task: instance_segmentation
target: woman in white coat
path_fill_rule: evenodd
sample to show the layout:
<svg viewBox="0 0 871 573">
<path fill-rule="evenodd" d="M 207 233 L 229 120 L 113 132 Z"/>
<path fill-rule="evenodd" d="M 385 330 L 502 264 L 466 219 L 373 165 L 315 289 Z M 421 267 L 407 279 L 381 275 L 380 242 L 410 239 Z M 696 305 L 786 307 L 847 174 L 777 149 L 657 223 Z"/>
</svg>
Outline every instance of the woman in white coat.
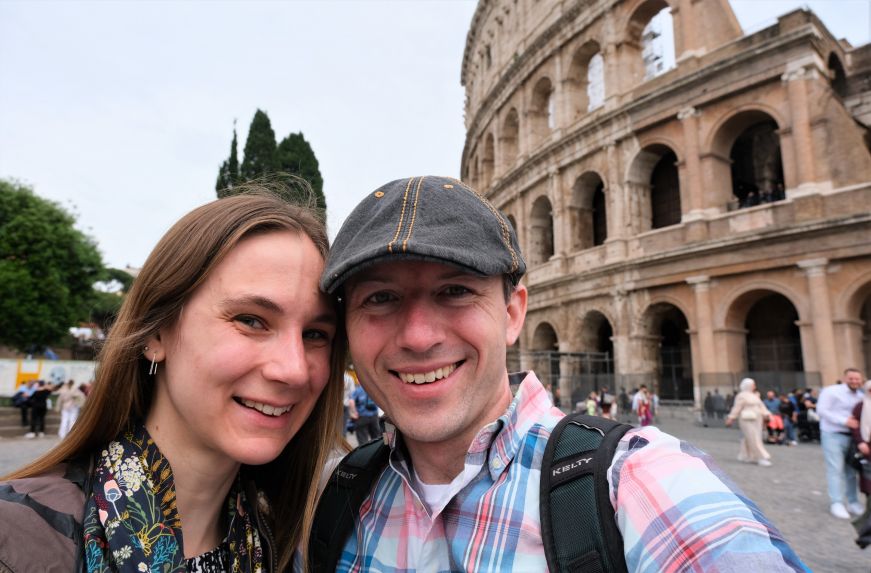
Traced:
<svg viewBox="0 0 871 573">
<path fill-rule="evenodd" d="M 742 439 L 738 456 L 739 461 L 750 463 L 756 463 L 761 466 L 771 466 L 770 456 L 763 444 L 763 426 L 769 415 L 768 410 L 757 393 L 755 381 L 750 378 L 744 378 L 740 384 L 740 392 L 736 395 L 733 407 L 726 420 L 726 425 L 730 426 L 737 418 L 742 435 Z"/>
</svg>

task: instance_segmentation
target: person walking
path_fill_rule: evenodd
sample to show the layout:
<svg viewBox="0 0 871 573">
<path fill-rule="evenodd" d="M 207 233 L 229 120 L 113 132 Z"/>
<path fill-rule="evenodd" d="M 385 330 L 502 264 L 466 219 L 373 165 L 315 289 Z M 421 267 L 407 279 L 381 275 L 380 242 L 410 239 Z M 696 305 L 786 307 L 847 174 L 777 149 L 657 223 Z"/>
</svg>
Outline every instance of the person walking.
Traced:
<svg viewBox="0 0 871 573">
<path fill-rule="evenodd" d="M 57 409 L 61 414 L 61 421 L 58 434 L 62 440 L 69 432 L 76 420 L 85 400 L 85 396 L 78 388 L 74 386 L 74 382 L 71 378 L 67 383 L 61 385 L 58 391 Z"/>
<path fill-rule="evenodd" d="M 740 391 L 735 397 L 732 409 L 728 415 L 725 422 L 726 426 L 730 426 L 737 418 L 742 437 L 738 456 L 738 460 L 747 463 L 756 463 L 761 466 L 771 466 L 770 455 L 763 445 L 762 434 L 763 424 L 769 416 L 769 412 L 756 392 L 756 385 L 754 379 L 746 378 L 740 382 Z"/>
<path fill-rule="evenodd" d="M 354 430 L 358 445 L 363 445 L 381 436 L 378 406 L 370 397 L 362 385 L 358 385 L 352 394 L 352 398 L 349 404 L 351 418 L 354 422 L 355 429 Z"/>
<path fill-rule="evenodd" d="M 20 408 L 21 418 L 21 426 L 26 428 L 30 422 L 29 412 L 30 410 L 30 404 L 29 400 L 36 386 L 36 380 L 31 380 L 21 385 L 14 395 L 12 400 L 14 406 Z"/>
<path fill-rule="evenodd" d="M 852 430 L 859 426 L 859 421 L 851 415 L 853 410 L 862 399 L 861 387 L 863 382 L 863 377 L 860 371 L 854 368 L 847 368 L 843 374 L 842 383 L 828 386 L 820 393 L 816 408 L 820 421 L 821 442 L 825 463 L 826 478 L 831 514 L 840 519 L 850 519 L 850 514 L 861 515 L 864 511 L 864 506 L 858 501 L 857 471 L 845 463 L 845 458 L 852 439 Z"/>
</svg>

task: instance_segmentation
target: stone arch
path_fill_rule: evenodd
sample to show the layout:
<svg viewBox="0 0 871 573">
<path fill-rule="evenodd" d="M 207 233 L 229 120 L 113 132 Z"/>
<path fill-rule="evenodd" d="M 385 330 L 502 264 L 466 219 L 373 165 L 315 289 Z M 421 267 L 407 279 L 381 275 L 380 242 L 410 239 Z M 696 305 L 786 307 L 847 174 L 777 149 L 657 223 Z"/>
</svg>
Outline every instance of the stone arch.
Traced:
<svg viewBox="0 0 871 573">
<path fill-rule="evenodd" d="M 678 156 L 672 147 L 661 143 L 652 143 L 641 149 L 630 164 L 627 182 L 630 193 L 630 208 L 633 226 L 638 233 L 681 223 L 682 212 L 678 166 Z"/>
<path fill-rule="evenodd" d="M 860 369 L 867 377 L 871 377 L 871 337 L 871 273 L 865 273 L 850 284 L 842 296 L 838 306 L 842 311 L 844 320 L 838 321 L 845 326 L 842 343 L 848 347 L 852 358 L 852 366 Z"/>
<path fill-rule="evenodd" d="M 593 40 L 589 40 L 576 50 L 572 57 L 565 83 L 566 89 L 566 96 L 569 102 L 570 120 L 576 121 L 592 110 L 603 105 L 605 92 L 603 59 L 599 42 Z"/>
<path fill-rule="evenodd" d="M 519 144 L 519 116 L 516 108 L 512 107 L 508 112 L 503 123 L 500 138 L 500 148 L 502 168 L 507 171 L 513 166 L 518 156 Z"/>
<path fill-rule="evenodd" d="M 543 76 L 533 85 L 528 114 L 528 126 L 531 141 L 540 142 L 547 138 L 555 127 L 555 105 L 553 85 L 549 77 Z"/>
<path fill-rule="evenodd" d="M 716 128 L 712 135 L 711 148 L 714 158 L 719 159 L 714 166 L 712 182 L 715 203 L 733 208 L 743 208 L 785 199 L 785 188 L 780 135 L 781 123 L 771 114 L 760 108 L 746 108 L 726 117 Z"/>
<path fill-rule="evenodd" d="M 559 388 L 561 368 L 559 349 L 559 337 L 554 327 L 548 321 L 540 321 L 533 331 L 530 347 L 530 360 L 532 369 L 543 383 L 554 388 Z"/>
<path fill-rule="evenodd" d="M 546 263 L 554 254 L 554 228 L 551 202 L 546 195 L 541 195 L 534 201 L 530 212 L 529 229 L 529 242 L 528 249 L 530 265 L 540 265 Z"/>
<path fill-rule="evenodd" d="M 692 346 L 689 332 L 690 328 L 687 314 L 676 304 L 661 299 L 648 305 L 642 314 L 639 323 L 641 330 L 641 357 L 643 366 L 651 374 L 655 390 L 662 399 L 691 400 L 694 398 L 693 383 Z"/>
<path fill-rule="evenodd" d="M 625 28 L 623 49 L 625 53 L 623 63 L 629 70 L 635 84 L 660 75 L 673 68 L 675 64 L 674 24 L 671 15 L 671 7 L 667 0 L 642 0 L 629 10 L 629 17 Z"/>
<path fill-rule="evenodd" d="M 729 328 L 736 326 L 734 311 L 737 308 L 734 303 L 749 293 L 757 291 L 769 291 L 784 295 L 797 310 L 799 315 L 799 320 L 806 321 L 810 311 L 803 302 L 802 297 L 789 286 L 780 282 L 771 280 L 754 280 L 743 284 L 731 290 L 722 298 L 723 302 L 716 311 L 715 320 L 715 326 Z"/>
<path fill-rule="evenodd" d="M 605 187 L 603 178 L 596 171 L 587 171 L 577 178 L 573 186 L 571 202 L 569 208 L 572 243 L 573 250 L 581 250 L 604 244 L 605 239 L 607 239 L 607 221 Z"/>
<path fill-rule="evenodd" d="M 799 309 L 786 294 L 767 288 L 748 288 L 730 301 L 724 323 L 729 339 L 727 345 L 729 360 L 735 371 L 747 373 L 755 379 L 761 391 L 772 389 L 780 392 L 804 385 L 804 361 Z"/>
<path fill-rule="evenodd" d="M 490 132 L 485 135 L 481 159 L 481 180 L 478 189 L 484 194 L 492 181 L 494 172 L 495 154 L 494 135 Z"/>
<path fill-rule="evenodd" d="M 842 99 L 847 96 L 847 83 L 846 74 L 842 63 L 836 52 L 831 52 L 828 58 L 828 67 L 830 83 L 832 89 L 838 97 Z"/>
</svg>

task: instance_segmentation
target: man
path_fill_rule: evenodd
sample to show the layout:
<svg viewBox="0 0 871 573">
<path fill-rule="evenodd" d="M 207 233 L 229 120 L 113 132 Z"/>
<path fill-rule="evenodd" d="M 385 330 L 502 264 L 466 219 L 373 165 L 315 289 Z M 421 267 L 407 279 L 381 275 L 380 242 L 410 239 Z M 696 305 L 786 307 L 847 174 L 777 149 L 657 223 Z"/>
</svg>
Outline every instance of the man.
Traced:
<svg viewBox="0 0 871 573">
<path fill-rule="evenodd" d="M 603 417 L 610 419 L 616 419 L 614 410 L 616 410 L 615 397 L 611 394 L 610 394 L 607 386 L 603 386 L 600 393 L 599 400 L 599 407 Z"/>
<path fill-rule="evenodd" d="M 533 372 L 508 376 L 505 351 L 519 336 L 527 309 L 527 289 L 518 283 L 526 270 L 513 228 L 495 208 L 460 181 L 436 176 L 393 181 L 365 198 L 345 222 L 334 243 L 320 286 L 327 292 L 339 294 L 344 302 L 351 354 L 361 382 L 389 417 L 384 441 L 390 446 L 390 461 L 363 502 L 338 564 L 338 571 L 547 571 L 538 505 L 541 461 L 550 432 L 564 415 L 551 404 L 544 388 Z M 681 563 L 681 570 L 754 571 L 804 571 L 800 560 L 750 501 L 732 490 L 707 456 L 650 426 L 629 431 L 620 442 L 608 471 L 610 492 L 629 570 L 655 570 Z M 511 382 L 520 383 L 512 396 Z"/>
<path fill-rule="evenodd" d="M 816 410 L 820 418 L 821 445 L 823 450 L 831 515 L 841 519 L 849 519 L 851 515 L 862 515 L 866 507 L 858 501 L 857 481 L 857 472 L 844 461 L 852 438 L 851 430 L 858 427 L 859 423 L 852 415 L 852 411 L 856 404 L 862 400 L 861 388 L 863 383 L 862 373 L 854 368 L 847 368 L 844 372 L 841 384 L 834 384 L 823 389 L 819 397 Z"/>
</svg>

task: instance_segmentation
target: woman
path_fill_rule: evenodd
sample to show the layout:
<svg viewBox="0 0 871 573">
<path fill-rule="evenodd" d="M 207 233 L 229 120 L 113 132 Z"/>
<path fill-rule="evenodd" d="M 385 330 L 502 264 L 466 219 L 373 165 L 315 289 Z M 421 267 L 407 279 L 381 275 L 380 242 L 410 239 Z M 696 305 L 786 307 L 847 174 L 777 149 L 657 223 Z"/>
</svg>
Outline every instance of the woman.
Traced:
<svg viewBox="0 0 871 573">
<path fill-rule="evenodd" d="M 74 380 L 71 379 L 62 384 L 58 390 L 57 409 L 61 414 L 61 420 L 58 434 L 61 439 L 65 438 L 71 429 L 78 416 L 85 399 L 85 395 L 74 384 Z"/>
<path fill-rule="evenodd" d="M 762 431 L 763 425 L 768 417 L 768 410 L 757 393 L 755 381 L 750 378 L 744 378 L 739 385 L 740 391 L 735 397 L 733 406 L 725 422 L 726 426 L 730 426 L 737 418 L 742 434 L 742 438 L 738 458 L 739 462 L 756 463 L 761 466 L 771 466 L 770 454 L 765 450 L 762 439 Z"/>
<path fill-rule="evenodd" d="M 866 495 L 866 509 L 863 515 L 854 520 L 853 524 L 858 534 L 856 542 L 863 549 L 871 543 L 871 380 L 867 380 L 863 388 L 863 399 L 853 408 L 852 417 L 859 421 L 859 427 L 852 429 L 853 439 L 856 444 L 858 453 L 864 457 L 860 472 L 860 491 Z"/>
<path fill-rule="evenodd" d="M 340 317 L 317 287 L 328 246 L 324 226 L 310 211 L 265 194 L 247 194 L 221 199 L 194 210 L 173 226 L 150 255 L 127 296 L 100 357 L 96 381 L 78 421 L 65 440 L 51 452 L 8 477 L 18 498 L 0 497 L 0 562 L 14 571 L 27 564 L 32 570 L 141 571 L 270 571 L 287 569 L 293 550 L 309 531 L 321 468 L 338 439 L 345 346 Z M 22 494 L 51 509 L 50 519 L 36 523 Z"/>
</svg>

